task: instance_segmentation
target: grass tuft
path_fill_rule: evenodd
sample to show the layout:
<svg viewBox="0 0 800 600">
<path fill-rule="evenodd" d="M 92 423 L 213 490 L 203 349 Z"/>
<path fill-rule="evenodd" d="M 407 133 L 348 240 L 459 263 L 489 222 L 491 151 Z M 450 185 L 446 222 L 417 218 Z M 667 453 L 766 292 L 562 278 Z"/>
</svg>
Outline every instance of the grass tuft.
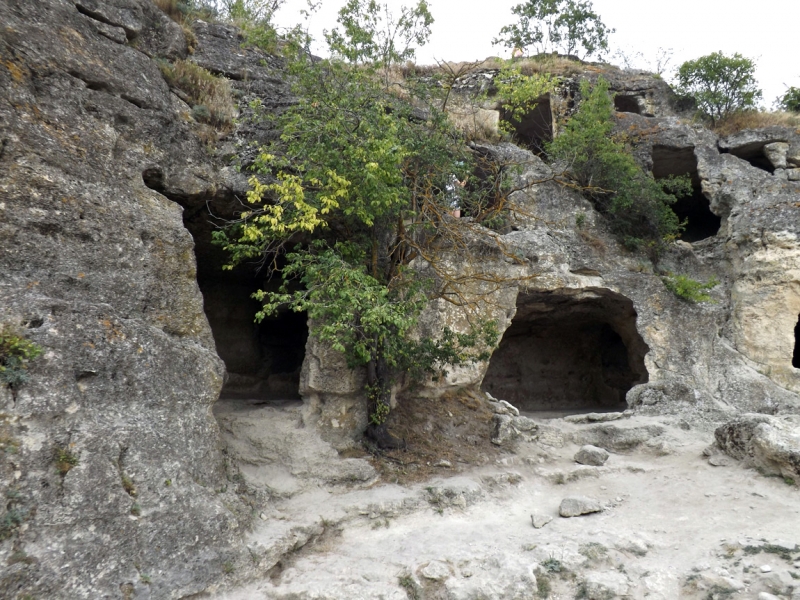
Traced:
<svg viewBox="0 0 800 600">
<path fill-rule="evenodd" d="M 169 85 L 176 88 L 185 94 L 192 105 L 192 112 L 196 119 L 209 124 L 220 129 L 227 129 L 232 123 L 236 110 L 229 81 L 223 77 L 217 77 L 202 67 L 192 62 L 184 60 L 177 60 L 173 64 L 162 62 L 160 66 L 163 74 Z"/>
</svg>

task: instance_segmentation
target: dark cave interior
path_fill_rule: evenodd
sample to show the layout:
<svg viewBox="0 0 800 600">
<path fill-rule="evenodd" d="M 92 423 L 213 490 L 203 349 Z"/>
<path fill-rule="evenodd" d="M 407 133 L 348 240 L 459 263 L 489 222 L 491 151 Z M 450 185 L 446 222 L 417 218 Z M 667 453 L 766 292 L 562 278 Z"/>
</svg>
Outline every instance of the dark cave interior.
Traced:
<svg viewBox="0 0 800 600">
<path fill-rule="evenodd" d="M 541 156 L 545 154 L 545 147 L 553 138 L 553 128 L 550 96 L 545 96 L 538 99 L 534 108 L 519 121 L 511 119 L 505 111 L 501 111 L 501 119 L 510 123 L 513 127 L 518 141 L 529 148 L 534 153 Z"/>
<path fill-rule="evenodd" d="M 203 296 L 205 312 L 212 330 L 217 352 L 226 365 L 227 377 L 219 398 L 225 399 L 290 400 L 299 399 L 299 381 L 308 333 L 306 314 L 287 311 L 255 323 L 254 316 L 261 306 L 251 295 L 259 289 L 277 289 L 280 282 L 277 276 L 270 280 L 254 265 L 241 265 L 228 272 L 222 269 L 226 259 L 224 251 L 211 243 L 211 233 L 215 228 L 206 207 L 184 209 L 184 224 L 194 237 L 198 283 Z"/>
<path fill-rule="evenodd" d="M 607 289 L 577 290 L 523 293 L 517 300 L 517 312 L 492 358 L 481 388 L 497 398 L 507 400 L 524 411 L 595 410 L 622 410 L 626 409 L 625 394 L 635 385 L 649 380 L 643 358 L 649 350 L 636 329 L 636 313 L 630 300 Z"/>
<path fill-rule="evenodd" d="M 672 205 L 672 209 L 685 225 L 685 229 L 679 238 L 687 242 L 697 242 L 715 236 L 719 231 L 721 224 L 721 219 L 711 211 L 709 201 L 702 192 L 701 183 L 698 172 L 697 161 L 692 147 L 679 148 L 655 145 L 652 151 L 653 175 L 657 180 L 671 176 L 678 176 L 689 175 L 692 185 L 692 193 L 679 199 Z"/>
</svg>

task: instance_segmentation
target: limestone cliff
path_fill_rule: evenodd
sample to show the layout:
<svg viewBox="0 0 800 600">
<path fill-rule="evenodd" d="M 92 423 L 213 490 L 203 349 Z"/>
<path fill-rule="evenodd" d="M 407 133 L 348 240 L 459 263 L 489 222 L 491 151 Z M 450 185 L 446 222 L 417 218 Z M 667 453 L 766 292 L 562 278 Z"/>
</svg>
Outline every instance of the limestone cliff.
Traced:
<svg viewBox="0 0 800 600">
<path fill-rule="evenodd" d="M 212 406 L 223 391 L 228 398 L 302 399 L 303 446 L 333 460 L 337 454 L 314 431 L 339 448 L 351 446 L 367 420 L 359 375 L 346 369 L 339 357 L 307 337 L 306 324 L 287 315 L 255 328 L 250 293 L 264 282 L 246 268 L 224 275 L 219 268 L 224 257 L 209 243 L 216 218 L 234 215 L 246 184 L 230 160 L 275 133 L 247 119 L 227 133 L 213 132 L 194 119 L 192 109 L 165 81 L 157 61 L 186 58 L 230 80 L 242 114 L 256 97 L 270 110 L 291 102 L 279 60 L 242 45 L 236 28 L 195 21 L 196 50 L 190 57 L 183 31 L 148 0 L 7 0 L 0 5 L 0 321 L 19 324 L 45 352 L 31 367 L 29 383 L 14 390 L 0 387 L 0 439 L 3 449 L 0 491 L 5 497 L 0 552 L 0 595 L 12 598 L 183 598 L 276 563 L 275 557 L 250 559 L 243 536 L 260 501 L 291 489 L 270 481 L 269 472 L 226 465 L 226 453 L 241 458 L 250 450 L 224 448 Z M 602 218 L 580 194 L 552 180 L 552 169 L 532 152 L 506 143 L 475 144 L 474 151 L 518 167 L 516 201 L 524 210 L 515 215 L 503 239 L 526 263 L 517 267 L 498 257 L 484 257 L 490 268 L 532 279 L 496 292 L 485 308 L 506 333 L 490 363 L 460 370 L 416 393 L 434 397 L 451 388 L 481 388 L 526 410 L 589 410 L 628 406 L 644 413 L 681 414 L 711 425 L 739 412 L 796 413 L 800 405 L 800 369 L 795 363 L 800 300 L 800 133 L 782 128 L 744 132 L 722 138 L 681 118 L 667 84 L 646 74 L 604 68 L 617 93 L 618 127 L 630 135 L 640 161 L 657 176 L 690 175 L 695 193 L 675 209 L 689 225 L 664 258 L 660 268 L 701 278 L 718 277 L 713 303 L 689 304 L 672 295 L 647 260 L 620 247 Z M 565 80 L 561 93 L 543 102 L 526 130 L 534 149 L 579 102 L 576 82 L 604 71 L 594 66 Z M 463 319 L 451 306 L 432 304 L 422 323 L 431 329 Z M 371 481 L 373 470 L 348 463 L 326 481 Z M 68 469 L 59 469 L 56 456 L 65 450 L 77 459 Z M 272 459 L 279 463 L 282 449 L 260 441 Z M 468 99 L 475 86 L 465 79 L 460 93 Z M 236 430 L 235 418 L 222 416 L 226 428 Z"/>
</svg>

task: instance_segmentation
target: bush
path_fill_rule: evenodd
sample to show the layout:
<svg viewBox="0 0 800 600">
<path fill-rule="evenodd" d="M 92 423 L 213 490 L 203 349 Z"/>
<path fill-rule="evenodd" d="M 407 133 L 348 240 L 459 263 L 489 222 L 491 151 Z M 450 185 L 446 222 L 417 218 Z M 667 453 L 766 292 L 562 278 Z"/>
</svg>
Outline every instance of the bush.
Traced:
<svg viewBox="0 0 800 600">
<path fill-rule="evenodd" d="M 712 277 L 706 283 L 692 279 L 685 275 L 678 275 L 668 274 L 662 278 L 667 289 L 681 299 L 691 303 L 698 303 L 711 301 L 711 296 L 706 291 L 711 289 L 720 283 L 716 278 Z"/>
<path fill-rule="evenodd" d="M 29 361 L 33 360 L 41 354 L 42 350 L 39 346 L 23 337 L 21 331 L 15 326 L 6 323 L 0 325 L 0 384 L 4 384 L 12 388 L 16 388 L 28 381 L 27 369 Z"/>
<path fill-rule="evenodd" d="M 192 105 L 194 115 L 197 119 L 219 128 L 225 128 L 230 126 L 235 115 L 236 110 L 230 85 L 227 79 L 215 76 L 204 68 L 192 62 L 184 60 L 178 60 L 172 64 L 165 62 L 160 63 L 161 70 L 167 83 L 185 93 Z"/>
<path fill-rule="evenodd" d="M 644 248 L 656 259 L 665 242 L 676 238 L 681 230 L 680 221 L 670 207 L 676 198 L 690 193 L 691 185 L 688 178 L 673 178 L 657 181 L 640 167 L 624 144 L 613 136 L 613 104 L 606 81 L 600 78 L 593 89 L 587 81 L 581 81 L 581 96 L 583 100 L 577 112 L 568 122 L 561 133 L 547 148 L 551 161 L 565 168 L 583 189 L 598 211 L 607 216 L 613 232 L 630 249 Z"/>
<path fill-rule="evenodd" d="M 763 97 L 755 79 L 755 63 L 737 53 L 730 57 L 726 56 L 719 51 L 697 59 L 684 62 L 677 71 L 677 91 L 682 95 L 691 97 L 696 101 L 699 111 L 714 122 L 736 111 L 755 108 L 757 101 Z"/>
<path fill-rule="evenodd" d="M 800 113 L 800 88 L 794 87 L 789 87 L 784 95 L 777 99 L 779 107 L 786 111 Z"/>
</svg>

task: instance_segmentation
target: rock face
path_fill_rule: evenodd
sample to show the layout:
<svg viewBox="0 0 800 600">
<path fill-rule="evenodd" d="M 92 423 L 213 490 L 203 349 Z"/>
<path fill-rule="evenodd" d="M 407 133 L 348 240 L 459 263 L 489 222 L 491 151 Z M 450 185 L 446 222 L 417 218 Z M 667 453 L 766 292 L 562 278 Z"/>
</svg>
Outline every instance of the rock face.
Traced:
<svg viewBox="0 0 800 600">
<path fill-rule="evenodd" d="M 243 555 L 238 539 L 240 501 L 233 493 L 221 493 L 227 484 L 217 425 L 210 409 L 222 386 L 224 366 L 217 356 L 197 285 L 192 238 L 183 226 L 180 206 L 145 186 L 142 173 L 158 161 L 165 169 L 174 160 L 184 173 L 210 173 L 210 163 L 200 141 L 181 116 L 180 102 L 170 92 L 153 57 L 175 58 L 187 53 L 181 29 L 147 0 L 9 2 L 0 6 L 0 322 L 25 325 L 27 336 L 45 351 L 30 369 L 30 381 L 13 393 L 1 390 L 2 436 L 17 450 L 3 455 L 0 492 L 5 499 L 0 520 L 7 524 L 0 537 L 0 595 L 13 598 L 178 597 L 202 591 Z M 7 561 L 12 552 L 27 557 L 25 561 Z"/>
<path fill-rule="evenodd" d="M 251 99 L 274 111 L 292 102 L 278 59 L 245 47 L 235 27 L 195 22 L 196 51 L 190 58 L 183 30 L 147 0 L 5 0 L 0 12 L 0 323 L 21 327 L 45 352 L 32 364 L 27 385 L 0 389 L 1 493 L 6 500 L 0 518 L 0 590 L 11 597 L 62 598 L 88 597 L 175 598 L 197 594 L 252 572 L 241 531 L 250 525 L 253 499 L 295 494 L 301 476 L 323 485 L 370 481 L 375 472 L 363 462 L 338 462 L 336 450 L 351 446 L 366 424 L 362 373 L 350 371 L 338 355 L 309 338 L 304 324 L 281 323 L 266 337 L 250 323 L 252 272 L 220 273 L 221 255 L 210 243 L 210 213 L 232 216 L 247 182 L 228 160 L 236 154 L 245 165 L 252 159 L 252 144 L 277 135 L 266 124 L 246 119 L 223 135 L 194 120 L 191 106 L 164 81 L 157 60 L 189 59 L 230 81 L 244 118 Z M 679 414 L 698 427 L 721 423 L 743 412 L 758 412 L 718 431 L 719 445 L 775 474 L 798 480 L 797 423 L 788 417 L 800 407 L 800 135 L 775 127 L 721 138 L 677 118 L 680 109 L 665 83 L 645 74 L 605 69 L 617 95 L 617 126 L 631 138 L 638 160 L 658 177 L 690 175 L 695 192 L 675 207 L 688 229 L 660 261 L 659 269 L 722 282 L 712 292 L 714 303 L 688 304 L 669 292 L 649 261 L 620 247 L 603 218 L 577 191 L 554 182 L 555 173 L 535 153 L 578 104 L 579 78 L 596 78 L 603 68 L 589 67 L 565 77 L 558 97 L 547 98 L 519 133 L 531 148 L 504 143 L 473 144 L 473 150 L 505 167 L 513 178 L 512 213 L 501 235 L 508 252 L 481 255 L 482 268 L 518 281 L 484 294 L 480 313 L 495 320 L 504 337 L 490 362 L 452 370 L 443 381 L 429 382 L 412 393 L 433 398 L 451 390 L 483 388 L 505 402 L 495 402 L 496 443 L 536 438 L 537 424 L 517 410 L 621 411 L 629 407 L 646 414 Z M 229 398 L 252 394 L 303 399 L 273 439 L 254 429 L 249 416 L 214 405 L 221 392 Z M 661 436 L 658 425 L 633 429 L 606 423 L 585 429 L 576 442 L 622 452 Z M 446 302 L 432 302 L 421 319 L 424 332 L 466 328 L 464 315 Z M 499 117 L 495 106 L 481 107 L 482 126 L 492 128 Z M 447 583 L 454 598 L 471 596 L 470 583 Z M 464 95 L 491 81 L 485 74 L 462 85 Z M 508 582 L 508 589 L 531 589 L 531 580 Z M 413 392 L 398 385 L 393 401 Z M 598 577 L 597 585 L 625 587 Z"/>
</svg>

